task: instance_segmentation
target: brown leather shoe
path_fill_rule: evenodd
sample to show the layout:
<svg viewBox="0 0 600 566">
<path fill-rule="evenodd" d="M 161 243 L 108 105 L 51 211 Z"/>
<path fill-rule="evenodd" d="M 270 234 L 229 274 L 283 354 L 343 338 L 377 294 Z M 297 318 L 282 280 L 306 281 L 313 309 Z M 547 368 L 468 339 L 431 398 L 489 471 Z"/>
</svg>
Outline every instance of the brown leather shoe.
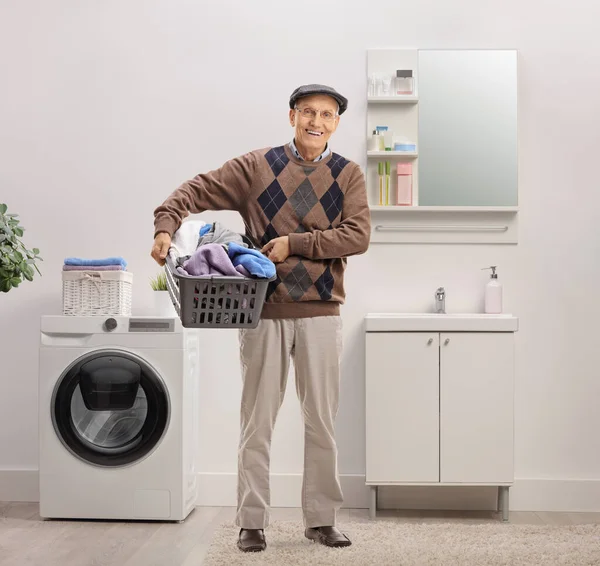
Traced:
<svg viewBox="0 0 600 566">
<path fill-rule="evenodd" d="M 240 531 L 237 545 L 240 550 L 244 552 L 258 552 L 266 550 L 266 541 L 263 529 L 242 529 Z"/>
<path fill-rule="evenodd" d="M 321 526 L 323 527 L 309 528 L 305 529 L 305 536 L 309 539 L 329 547 L 346 547 L 352 544 L 349 538 L 335 527 L 331 526 Z"/>
</svg>

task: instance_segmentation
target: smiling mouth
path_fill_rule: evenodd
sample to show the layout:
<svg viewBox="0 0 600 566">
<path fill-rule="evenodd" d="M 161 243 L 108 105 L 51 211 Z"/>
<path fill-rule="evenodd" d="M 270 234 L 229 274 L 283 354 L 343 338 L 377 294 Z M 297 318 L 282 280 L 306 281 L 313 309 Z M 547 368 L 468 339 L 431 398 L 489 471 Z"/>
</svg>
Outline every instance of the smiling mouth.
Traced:
<svg viewBox="0 0 600 566">
<path fill-rule="evenodd" d="M 321 137 L 323 134 L 323 132 L 319 132 L 306 129 L 308 130 L 305 130 L 308 134 L 314 137 Z"/>
</svg>

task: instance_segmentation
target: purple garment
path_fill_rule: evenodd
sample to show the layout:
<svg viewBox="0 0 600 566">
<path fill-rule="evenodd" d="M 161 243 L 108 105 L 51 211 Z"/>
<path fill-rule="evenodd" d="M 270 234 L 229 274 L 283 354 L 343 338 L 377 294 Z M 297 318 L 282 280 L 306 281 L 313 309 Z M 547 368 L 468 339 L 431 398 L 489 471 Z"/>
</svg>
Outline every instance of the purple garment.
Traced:
<svg viewBox="0 0 600 566">
<path fill-rule="evenodd" d="M 221 244 L 206 244 L 199 247 L 183 264 L 183 268 L 189 275 L 198 276 L 210 275 L 217 276 L 233 276 L 240 277 L 240 274 L 233 265 L 227 252 Z"/>
<path fill-rule="evenodd" d="M 123 271 L 124 269 L 122 266 L 118 265 L 94 266 L 63 265 L 63 271 Z"/>
<path fill-rule="evenodd" d="M 250 272 L 242 265 L 241 264 L 235 267 L 235 268 L 239 273 L 245 277 L 246 277 L 250 278 L 251 276 Z"/>
</svg>

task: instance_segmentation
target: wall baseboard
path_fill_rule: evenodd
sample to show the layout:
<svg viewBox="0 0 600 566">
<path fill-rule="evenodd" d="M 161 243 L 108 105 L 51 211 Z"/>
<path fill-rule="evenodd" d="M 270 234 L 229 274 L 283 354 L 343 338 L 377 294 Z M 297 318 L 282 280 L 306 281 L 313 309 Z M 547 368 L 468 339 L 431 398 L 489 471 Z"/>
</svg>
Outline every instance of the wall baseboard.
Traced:
<svg viewBox="0 0 600 566">
<path fill-rule="evenodd" d="M 199 493 L 197 504 L 203 506 L 237 506 L 237 474 L 231 473 L 212 474 L 208 473 L 199 473 Z M 270 490 L 271 504 L 274 507 L 301 507 L 302 474 L 271 474 Z M 344 507 L 351 508 L 368 508 L 369 488 L 365 486 L 364 475 L 341 474 L 339 478 L 344 496 Z"/>
<path fill-rule="evenodd" d="M 510 510 L 517 511 L 600 512 L 600 480 L 527 479 L 516 479 L 510 490 Z M 383 509 L 485 510 L 497 510 L 497 487 L 457 486 L 439 486 L 423 487 L 387 486 L 379 488 L 378 506 Z M 237 474 L 221 474 L 199 473 L 200 491 L 197 505 L 208 506 L 236 506 Z M 271 479 L 271 503 L 273 507 L 299 507 L 302 481 L 302 474 L 272 474 Z M 344 508 L 368 508 L 370 491 L 364 482 L 364 475 L 341 474 L 340 478 L 344 499 Z"/>
<path fill-rule="evenodd" d="M 510 510 L 517 511 L 596 512 L 600 512 L 600 480 L 569 480 L 524 478 L 515 480 L 514 486 L 510 488 Z M 459 487 L 431 486 L 401 487 L 386 486 L 379 489 L 379 508 L 454 510 L 496 510 L 497 488 L 467 486 Z M 200 488 L 197 506 L 236 506 L 237 473 L 199 473 L 198 477 Z M 0 469 L 0 501 L 39 501 L 38 469 Z M 301 507 L 302 474 L 271 474 L 271 503 L 273 507 Z M 367 508 L 369 504 L 369 489 L 364 483 L 364 475 L 354 474 L 340 474 L 340 481 L 343 491 L 345 508 Z"/>
<path fill-rule="evenodd" d="M 0 501 L 39 501 L 39 475 L 37 469 L 0 469 Z"/>
</svg>

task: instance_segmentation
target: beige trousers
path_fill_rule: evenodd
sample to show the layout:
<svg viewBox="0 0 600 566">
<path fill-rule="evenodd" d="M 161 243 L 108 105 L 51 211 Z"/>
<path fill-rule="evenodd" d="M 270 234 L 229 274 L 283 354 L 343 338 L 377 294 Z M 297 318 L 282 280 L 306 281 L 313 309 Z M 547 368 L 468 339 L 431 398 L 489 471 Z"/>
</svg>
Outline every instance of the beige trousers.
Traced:
<svg viewBox="0 0 600 566">
<path fill-rule="evenodd" d="M 340 316 L 291 319 L 262 319 L 256 329 L 240 329 L 240 340 L 243 386 L 241 406 L 241 425 L 238 461 L 238 502 L 236 523 L 239 527 L 249 529 L 263 529 L 270 524 L 270 454 L 271 438 L 277 415 L 285 394 L 290 358 L 294 361 L 297 392 L 303 414 L 305 431 L 302 500 L 305 527 L 335 526 L 337 512 L 343 500 L 338 474 L 334 423 L 339 404 L 340 364 L 342 344 L 342 326 Z"/>
</svg>

